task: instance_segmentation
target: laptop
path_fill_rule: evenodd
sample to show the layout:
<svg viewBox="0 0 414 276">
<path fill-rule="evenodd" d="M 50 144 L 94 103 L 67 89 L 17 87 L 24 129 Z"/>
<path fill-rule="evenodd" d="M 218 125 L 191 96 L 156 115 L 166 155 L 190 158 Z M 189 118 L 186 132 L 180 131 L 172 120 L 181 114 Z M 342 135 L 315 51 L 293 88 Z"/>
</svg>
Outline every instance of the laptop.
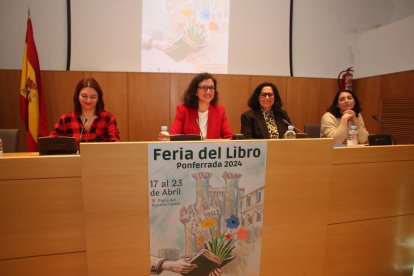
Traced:
<svg viewBox="0 0 414 276">
<path fill-rule="evenodd" d="M 245 139 L 243 134 L 234 134 L 231 140 L 244 140 Z"/>
<path fill-rule="evenodd" d="M 392 145 L 392 136 L 389 134 L 370 134 L 368 137 L 368 144 L 369 146 L 384 145 Z"/>
<path fill-rule="evenodd" d="M 39 154 L 42 155 L 49 155 L 70 154 L 76 154 L 78 151 L 76 139 L 73 137 L 62 136 L 58 137 L 49 136 L 45 137 L 39 137 L 38 140 L 38 146 Z"/>
<path fill-rule="evenodd" d="M 202 140 L 201 137 L 201 135 L 197 134 L 173 134 L 175 135 L 170 135 L 170 141 L 193 141 Z"/>
<path fill-rule="evenodd" d="M 308 134 L 306 133 L 296 133 L 296 138 L 300 139 L 304 138 L 308 138 Z"/>
</svg>

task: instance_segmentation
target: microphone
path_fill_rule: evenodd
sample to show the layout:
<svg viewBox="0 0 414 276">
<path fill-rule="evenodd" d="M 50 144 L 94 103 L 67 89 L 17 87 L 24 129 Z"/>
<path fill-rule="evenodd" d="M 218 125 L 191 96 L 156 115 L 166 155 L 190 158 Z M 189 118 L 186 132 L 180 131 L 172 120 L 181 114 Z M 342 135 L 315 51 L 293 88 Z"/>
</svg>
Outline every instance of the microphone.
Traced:
<svg viewBox="0 0 414 276">
<path fill-rule="evenodd" d="M 382 124 L 380 118 L 376 115 L 372 115 L 371 117 L 379 124 L 380 128 L 383 128 L 384 129 L 386 133 L 390 135 L 394 145 L 398 144 L 397 143 L 397 141 L 393 134 Z"/>
<path fill-rule="evenodd" d="M 81 138 L 82 140 L 82 135 L 84 131 L 85 125 L 87 121 L 87 119 L 88 118 L 85 117 L 81 118 L 82 124 L 82 126 L 80 134 L 79 144 L 79 148 L 80 148 Z M 78 155 L 80 151 L 78 148 Z"/>
<path fill-rule="evenodd" d="M 297 128 L 291 124 L 285 119 L 282 119 L 284 123 L 288 125 L 289 126 L 293 126 L 293 127 L 297 132 L 298 130 L 298 133 L 307 135 L 308 134 L 304 132 Z"/>
<path fill-rule="evenodd" d="M 204 139 L 201 128 L 199 124 L 199 120 L 197 119 L 195 119 L 195 121 L 197 125 L 199 128 L 201 140 L 205 140 Z"/>
</svg>

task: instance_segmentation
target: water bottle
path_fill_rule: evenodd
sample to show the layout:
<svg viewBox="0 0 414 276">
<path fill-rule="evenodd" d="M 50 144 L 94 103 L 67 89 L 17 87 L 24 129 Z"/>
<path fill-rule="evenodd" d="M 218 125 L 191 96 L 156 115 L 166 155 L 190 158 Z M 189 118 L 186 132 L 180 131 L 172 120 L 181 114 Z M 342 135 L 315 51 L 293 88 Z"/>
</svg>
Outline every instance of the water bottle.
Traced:
<svg viewBox="0 0 414 276">
<path fill-rule="evenodd" d="M 169 134 L 167 126 L 161 126 L 161 130 L 158 135 L 159 142 L 160 141 L 170 141 L 170 134 Z"/>
<path fill-rule="evenodd" d="M 288 129 L 285 133 L 284 135 L 284 139 L 295 139 L 296 137 L 296 133 L 294 132 L 294 128 L 291 124 L 290 126 L 289 124 Z"/>
<path fill-rule="evenodd" d="M 0 156 L 4 155 L 3 154 L 3 142 L 1 138 L 0 139 Z"/>
<path fill-rule="evenodd" d="M 347 146 L 358 146 L 358 134 L 357 127 L 355 125 L 351 125 L 349 129 L 347 140 Z"/>
</svg>

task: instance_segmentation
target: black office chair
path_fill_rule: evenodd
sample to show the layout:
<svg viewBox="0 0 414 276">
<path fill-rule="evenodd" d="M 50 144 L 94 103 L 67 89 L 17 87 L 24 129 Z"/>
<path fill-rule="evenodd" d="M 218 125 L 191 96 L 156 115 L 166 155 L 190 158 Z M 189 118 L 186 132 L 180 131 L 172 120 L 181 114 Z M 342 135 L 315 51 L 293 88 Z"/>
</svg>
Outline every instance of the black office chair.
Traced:
<svg viewBox="0 0 414 276">
<path fill-rule="evenodd" d="M 308 138 L 320 138 L 320 131 L 321 127 L 320 124 L 305 124 L 304 127 L 304 132 L 308 134 Z"/>
<path fill-rule="evenodd" d="M 18 151 L 19 143 L 19 139 L 18 132 L 19 134 L 19 129 L 0 129 L 0 138 L 2 139 L 3 143 L 3 152 L 16 152 Z"/>
</svg>

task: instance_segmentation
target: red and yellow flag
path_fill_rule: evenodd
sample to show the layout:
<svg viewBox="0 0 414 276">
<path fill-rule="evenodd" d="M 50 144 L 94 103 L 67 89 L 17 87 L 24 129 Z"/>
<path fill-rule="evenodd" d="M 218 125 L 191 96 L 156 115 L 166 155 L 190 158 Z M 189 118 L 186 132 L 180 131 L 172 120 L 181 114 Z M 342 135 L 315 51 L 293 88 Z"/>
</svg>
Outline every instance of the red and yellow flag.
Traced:
<svg viewBox="0 0 414 276">
<path fill-rule="evenodd" d="M 40 68 L 37 51 L 34 40 L 32 24 L 30 17 L 29 16 L 27 23 L 27 28 L 23 59 L 22 72 L 20 91 L 20 110 L 22 119 L 26 126 L 28 141 L 28 151 L 38 151 L 37 138 L 39 137 L 48 135 L 48 126 L 46 110 L 44 103 L 44 95 L 41 83 Z"/>
</svg>

